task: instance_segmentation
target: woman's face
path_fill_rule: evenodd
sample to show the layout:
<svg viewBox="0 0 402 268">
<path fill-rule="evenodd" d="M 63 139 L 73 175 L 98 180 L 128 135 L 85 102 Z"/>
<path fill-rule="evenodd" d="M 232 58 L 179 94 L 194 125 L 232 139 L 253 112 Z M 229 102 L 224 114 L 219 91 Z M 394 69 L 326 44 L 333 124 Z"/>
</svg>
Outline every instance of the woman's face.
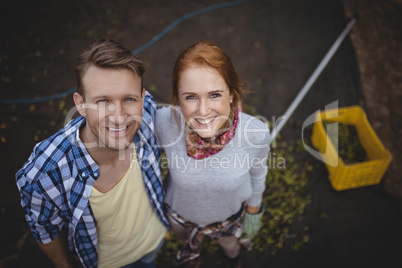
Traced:
<svg viewBox="0 0 402 268">
<path fill-rule="evenodd" d="M 190 67 L 182 71 L 178 83 L 178 90 L 180 105 L 186 122 L 201 138 L 211 138 L 222 125 L 228 120 L 231 110 L 230 105 L 233 99 L 233 96 L 230 91 L 221 75 L 213 68 L 200 65 L 190 65 Z"/>
</svg>

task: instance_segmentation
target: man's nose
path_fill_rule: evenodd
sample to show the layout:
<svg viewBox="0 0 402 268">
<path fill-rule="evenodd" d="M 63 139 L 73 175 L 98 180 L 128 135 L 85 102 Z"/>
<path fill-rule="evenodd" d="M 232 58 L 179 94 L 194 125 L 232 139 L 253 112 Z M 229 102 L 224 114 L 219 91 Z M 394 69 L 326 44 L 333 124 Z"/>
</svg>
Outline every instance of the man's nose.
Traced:
<svg viewBox="0 0 402 268">
<path fill-rule="evenodd" d="M 119 104 L 112 104 L 108 106 L 109 112 L 109 121 L 116 124 L 117 125 L 124 123 L 125 120 L 124 111 L 123 107 Z"/>
</svg>

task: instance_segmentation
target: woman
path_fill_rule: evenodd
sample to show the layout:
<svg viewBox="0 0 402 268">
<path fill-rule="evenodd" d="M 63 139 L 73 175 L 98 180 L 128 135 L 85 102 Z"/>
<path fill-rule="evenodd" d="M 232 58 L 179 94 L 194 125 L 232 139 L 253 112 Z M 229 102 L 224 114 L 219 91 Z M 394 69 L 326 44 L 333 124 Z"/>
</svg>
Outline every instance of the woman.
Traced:
<svg viewBox="0 0 402 268">
<path fill-rule="evenodd" d="M 268 156 L 270 138 L 267 124 L 256 118 L 239 111 L 238 107 L 245 92 L 230 59 L 224 51 L 214 43 L 206 41 L 199 41 L 189 46 L 177 57 L 172 74 L 172 107 L 158 110 L 155 125 L 158 138 L 165 151 L 169 164 L 169 173 L 165 181 L 166 193 L 165 202 L 173 232 L 183 245 L 177 256 L 178 263 L 199 257 L 202 236 L 206 234 L 217 240 L 229 258 L 234 258 L 239 254 L 241 242 L 249 248 L 249 240 L 259 229 L 262 212 L 261 205 L 262 194 L 265 188 L 265 179 L 267 172 L 266 160 Z M 245 233 L 240 240 L 242 228 Z"/>
</svg>

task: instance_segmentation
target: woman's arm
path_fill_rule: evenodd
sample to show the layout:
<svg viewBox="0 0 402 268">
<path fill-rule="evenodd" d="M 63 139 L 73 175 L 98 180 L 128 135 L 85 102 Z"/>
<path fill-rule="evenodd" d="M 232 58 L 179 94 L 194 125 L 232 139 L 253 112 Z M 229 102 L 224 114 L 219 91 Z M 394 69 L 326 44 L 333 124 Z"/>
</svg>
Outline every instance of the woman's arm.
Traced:
<svg viewBox="0 0 402 268">
<path fill-rule="evenodd" d="M 252 189 L 252 193 L 251 197 L 247 201 L 248 206 L 246 211 L 251 214 L 259 213 L 263 193 L 265 189 L 265 183 L 268 170 L 268 165 L 267 160 L 270 149 L 270 137 L 268 128 L 266 125 L 266 131 L 263 130 L 258 132 L 258 135 L 254 136 L 253 145 L 253 150 L 257 150 L 253 154 L 251 161 L 249 173 L 250 173 L 250 179 Z"/>
</svg>

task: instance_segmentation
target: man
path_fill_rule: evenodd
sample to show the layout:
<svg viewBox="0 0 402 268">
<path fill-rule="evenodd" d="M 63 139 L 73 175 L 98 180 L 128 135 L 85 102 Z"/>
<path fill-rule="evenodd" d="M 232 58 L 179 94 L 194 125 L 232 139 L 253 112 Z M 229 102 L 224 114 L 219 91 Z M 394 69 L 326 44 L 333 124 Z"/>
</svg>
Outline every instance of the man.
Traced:
<svg viewBox="0 0 402 268">
<path fill-rule="evenodd" d="M 99 40 L 81 53 L 76 69 L 77 81 L 77 91 L 73 97 L 80 116 L 69 122 L 65 127 L 49 138 L 36 145 L 28 161 L 16 175 L 17 183 L 28 223 L 41 248 L 57 267 L 72 267 L 73 255 L 77 255 L 83 267 L 122 267 L 130 264 L 134 267 L 145 264 L 151 267 L 157 251 L 162 245 L 168 223 L 163 210 L 163 194 L 158 160 L 161 154 L 153 132 L 153 118 L 155 114 L 156 105 L 151 96 L 143 88 L 143 78 L 144 68 L 142 62 L 126 48 L 114 41 Z"/>
</svg>

